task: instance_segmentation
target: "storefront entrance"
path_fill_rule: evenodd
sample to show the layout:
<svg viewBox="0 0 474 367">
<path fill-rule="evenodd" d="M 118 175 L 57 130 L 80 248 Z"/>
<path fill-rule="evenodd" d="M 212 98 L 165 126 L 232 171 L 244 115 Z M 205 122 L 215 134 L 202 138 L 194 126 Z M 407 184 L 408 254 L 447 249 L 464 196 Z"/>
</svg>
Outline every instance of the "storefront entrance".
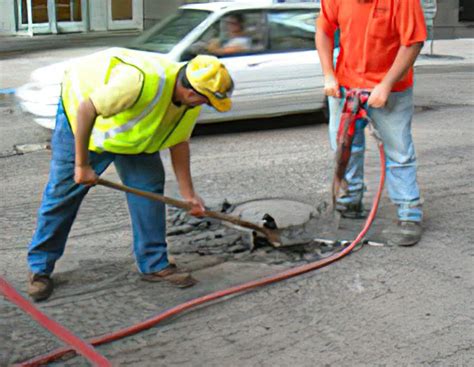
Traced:
<svg viewBox="0 0 474 367">
<path fill-rule="evenodd" d="M 90 25 L 90 16 L 94 14 L 94 22 L 98 24 L 97 28 L 105 30 L 128 29 L 141 29 L 143 22 L 143 0 L 107 0 L 103 1 L 79 0 L 17 0 L 18 22 L 18 30 L 22 31 L 26 31 L 31 35 L 35 34 L 81 32 L 86 32 L 95 28 Z"/>
<path fill-rule="evenodd" d="M 143 0 L 107 0 L 108 16 L 108 30 L 125 29 L 141 29 L 143 24 Z"/>
<path fill-rule="evenodd" d="M 18 26 L 19 30 L 26 30 L 30 34 L 58 33 L 69 32 L 78 32 L 86 30 L 84 19 L 87 19 L 87 1 L 83 0 L 22 0 L 18 2 L 18 18 L 19 22 Z"/>
<path fill-rule="evenodd" d="M 459 15 L 459 20 L 462 21 L 474 21 L 474 2 L 471 0 L 460 0 Z"/>
</svg>

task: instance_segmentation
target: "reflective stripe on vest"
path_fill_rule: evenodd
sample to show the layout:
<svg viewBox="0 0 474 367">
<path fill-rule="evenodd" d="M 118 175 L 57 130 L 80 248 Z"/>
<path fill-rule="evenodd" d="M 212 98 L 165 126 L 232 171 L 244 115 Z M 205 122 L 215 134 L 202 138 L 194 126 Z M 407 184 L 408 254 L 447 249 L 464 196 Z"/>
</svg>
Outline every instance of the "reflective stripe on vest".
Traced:
<svg viewBox="0 0 474 367">
<path fill-rule="evenodd" d="M 93 91 L 106 83 L 112 69 L 120 63 L 128 64 L 136 68 L 144 75 L 142 91 L 132 107 L 109 117 L 97 116 L 93 128 L 89 145 L 89 150 L 99 152 L 107 151 L 112 153 L 127 154 L 153 153 L 159 150 L 172 146 L 189 139 L 195 123 L 200 111 L 200 107 L 188 109 L 179 122 L 172 127 L 161 124 L 172 97 L 177 74 L 180 65 L 173 63 L 158 55 L 141 51 L 114 48 L 80 59 L 67 71 L 63 83 L 62 97 L 66 113 L 73 131 L 76 132 L 77 118 L 77 113 L 80 102 L 88 97 Z"/>
<path fill-rule="evenodd" d="M 138 116 L 130 120 L 123 125 L 111 128 L 107 131 L 103 132 L 96 129 L 92 129 L 92 139 L 94 140 L 94 144 L 100 149 L 104 149 L 104 140 L 115 137 L 119 133 L 125 132 L 132 129 L 134 127 L 152 111 L 158 103 L 163 94 L 164 84 L 165 77 L 166 77 L 164 68 L 160 65 L 156 65 L 156 70 L 159 76 L 161 81 L 158 85 L 158 89 L 153 99 Z"/>
</svg>

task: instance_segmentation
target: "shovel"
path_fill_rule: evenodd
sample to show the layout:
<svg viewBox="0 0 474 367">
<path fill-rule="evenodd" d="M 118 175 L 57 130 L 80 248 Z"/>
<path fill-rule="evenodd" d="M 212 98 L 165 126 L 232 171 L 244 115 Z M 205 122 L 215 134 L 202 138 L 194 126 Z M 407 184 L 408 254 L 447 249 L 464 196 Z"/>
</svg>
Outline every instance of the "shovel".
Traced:
<svg viewBox="0 0 474 367">
<path fill-rule="evenodd" d="M 228 222 L 241 227 L 247 228 L 264 235 L 271 244 L 276 247 L 280 247 L 282 245 L 279 233 L 276 229 L 272 229 L 260 226 L 254 223 L 243 220 L 239 218 L 215 211 L 205 210 L 204 212 L 204 216 Z M 130 193 L 150 199 L 162 202 L 166 204 L 186 210 L 190 210 L 192 206 L 190 203 L 172 198 L 162 195 L 133 188 L 120 184 L 99 178 L 97 184 L 120 191 Z"/>
</svg>

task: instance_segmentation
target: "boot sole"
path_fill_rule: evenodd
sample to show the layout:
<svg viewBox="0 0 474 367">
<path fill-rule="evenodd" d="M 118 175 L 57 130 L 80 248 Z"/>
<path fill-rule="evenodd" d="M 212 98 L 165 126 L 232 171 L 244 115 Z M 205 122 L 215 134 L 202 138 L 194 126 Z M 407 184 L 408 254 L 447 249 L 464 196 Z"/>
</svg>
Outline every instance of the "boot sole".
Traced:
<svg viewBox="0 0 474 367">
<path fill-rule="evenodd" d="M 182 281 L 183 282 L 172 281 L 172 280 L 161 277 L 153 276 L 143 276 L 142 275 L 141 280 L 149 282 L 160 282 L 179 288 L 188 288 L 193 286 L 199 282 L 195 279 L 191 277 Z"/>
<path fill-rule="evenodd" d="M 39 302 L 47 300 L 52 294 L 54 289 L 52 287 L 52 289 L 39 293 L 32 293 L 28 292 L 28 294 L 30 297 L 35 302 Z"/>
<path fill-rule="evenodd" d="M 397 243 L 392 241 L 388 241 L 388 244 L 391 246 L 409 247 L 410 247 L 414 246 L 420 241 L 418 240 L 416 241 L 400 243 Z"/>
</svg>

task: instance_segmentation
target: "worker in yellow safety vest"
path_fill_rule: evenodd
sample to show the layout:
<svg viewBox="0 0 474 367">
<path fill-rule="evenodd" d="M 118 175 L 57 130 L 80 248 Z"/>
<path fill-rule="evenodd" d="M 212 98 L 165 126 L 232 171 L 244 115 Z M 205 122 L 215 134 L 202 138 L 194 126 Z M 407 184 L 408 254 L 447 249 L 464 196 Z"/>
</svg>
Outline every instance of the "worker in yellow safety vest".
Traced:
<svg viewBox="0 0 474 367">
<path fill-rule="evenodd" d="M 205 210 L 203 201 L 194 190 L 190 170 L 190 152 L 188 142 L 202 105 L 206 103 L 222 113 L 230 110 L 233 81 L 224 65 L 216 57 L 199 55 L 184 65 L 170 61 L 159 55 L 121 48 L 113 48 L 76 60 L 65 73 L 52 142 L 52 154 L 49 181 L 45 189 L 38 215 L 37 227 L 28 250 L 29 279 L 27 292 L 36 301 L 47 299 L 53 291 L 52 273 L 56 262 L 63 254 L 69 232 L 82 200 L 91 186 L 97 183 L 98 177 L 113 161 L 121 180 L 128 186 L 160 194 L 164 192 L 165 175 L 159 151 L 169 147 L 173 167 L 182 197 L 192 205 L 191 214 L 200 215 Z M 164 204 L 131 194 L 126 195 L 132 223 L 134 251 L 138 268 L 145 281 L 166 281 L 179 287 L 187 287 L 195 284 L 195 279 L 169 262 L 167 254 L 165 208 Z"/>
</svg>

